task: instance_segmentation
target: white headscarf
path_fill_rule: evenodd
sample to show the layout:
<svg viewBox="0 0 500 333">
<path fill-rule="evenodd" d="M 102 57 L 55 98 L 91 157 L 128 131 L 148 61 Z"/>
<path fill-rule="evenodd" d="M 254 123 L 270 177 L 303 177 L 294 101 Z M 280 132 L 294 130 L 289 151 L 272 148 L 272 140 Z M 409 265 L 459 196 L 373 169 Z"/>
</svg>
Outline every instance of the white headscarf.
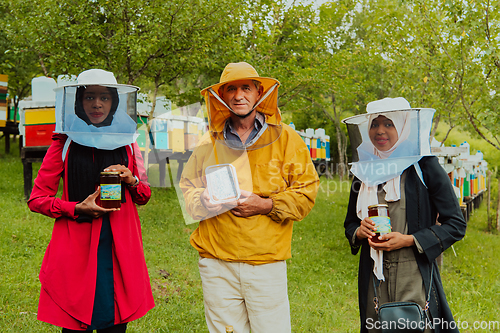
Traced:
<svg viewBox="0 0 500 333">
<path fill-rule="evenodd" d="M 379 113 L 370 115 L 368 122 L 368 128 L 370 128 L 372 121 L 381 115 L 385 116 L 392 121 L 398 134 L 398 138 L 395 144 L 387 151 L 382 151 L 376 148 L 371 141 L 366 142 L 365 146 L 371 146 L 370 150 L 373 151 L 373 154 L 381 159 L 387 159 L 409 136 L 411 129 L 408 112 L 403 111 L 395 111 L 384 114 Z M 360 219 L 368 216 L 368 212 L 367 207 L 378 203 L 377 190 L 378 185 L 372 186 L 367 186 L 363 181 L 358 195 L 357 208 L 357 214 Z M 400 174 L 386 182 L 384 189 L 386 193 L 385 200 L 389 202 L 392 202 L 400 200 Z"/>
<path fill-rule="evenodd" d="M 392 121 L 397 131 L 398 135 L 398 140 L 389 150 L 385 151 L 381 151 L 375 147 L 371 141 L 367 142 L 373 146 L 374 155 L 378 156 L 382 159 L 388 158 L 400 144 L 408 138 L 411 130 L 409 122 L 409 113 L 402 111 L 397 112 L 390 112 L 382 115 Z M 373 120 L 380 116 L 382 114 L 371 114 L 368 121 L 369 127 L 370 128 Z"/>
</svg>

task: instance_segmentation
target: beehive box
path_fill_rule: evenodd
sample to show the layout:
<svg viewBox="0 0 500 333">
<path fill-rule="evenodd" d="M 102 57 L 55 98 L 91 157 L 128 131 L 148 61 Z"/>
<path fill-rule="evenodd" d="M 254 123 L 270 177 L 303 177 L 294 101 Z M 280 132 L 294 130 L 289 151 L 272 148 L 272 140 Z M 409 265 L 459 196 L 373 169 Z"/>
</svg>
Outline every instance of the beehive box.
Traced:
<svg viewBox="0 0 500 333">
<path fill-rule="evenodd" d="M 190 150 L 194 149 L 197 145 L 201 137 L 200 135 L 199 128 L 199 124 L 203 123 L 203 119 L 196 117 L 187 116 L 187 120 L 185 123 L 184 139 L 185 143 L 185 148 L 186 150 Z"/>
<path fill-rule="evenodd" d="M 5 127 L 6 125 L 7 120 L 9 119 L 8 114 L 7 100 L 8 76 L 6 75 L 0 74 L 0 127 Z"/>
<path fill-rule="evenodd" d="M 156 149 L 165 149 L 163 150 L 169 149 L 168 130 L 168 121 L 165 119 L 154 119 L 152 123 L 151 130 L 153 134 L 154 145 Z"/>
<path fill-rule="evenodd" d="M 171 116 L 167 123 L 169 148 L 174 152 L 181 152 L 185 151 L 185 144 L 184 135 L 185 123 L 186 117 L 178 116 Z"/>
<path fill-rule="evenodd" d="M 137 117 L 138 133 L 139 135 L 137 139 L 137 143 L 141 149 L 146 147 L 146 127 L 148 123 L 148 116 L 143 114 L 138 114 Z M 153 137 L 151 131 L 149 134 L 150 139 L 150 143 L 149 148 L 153 148 Z"/>
<path fill-rule="evenodd" d="M 24 110 L 24 124 L 25 128 L 24 132 L 24 146 L 50 146 L 52 133 L 55 129 L 55 107 L 49 108 L 44 108 L 28 109 Z"/>
<path fill-rule="evenodd" d="M 46 146 L 50 146 L 52 134 L 55 129 L 55 109 L 54 102 L 24 101 L 20 101 L 20 122 L 19 126 L 20 134 L 24 136 L 23 145 L 27 147 Z"/>
</svg>

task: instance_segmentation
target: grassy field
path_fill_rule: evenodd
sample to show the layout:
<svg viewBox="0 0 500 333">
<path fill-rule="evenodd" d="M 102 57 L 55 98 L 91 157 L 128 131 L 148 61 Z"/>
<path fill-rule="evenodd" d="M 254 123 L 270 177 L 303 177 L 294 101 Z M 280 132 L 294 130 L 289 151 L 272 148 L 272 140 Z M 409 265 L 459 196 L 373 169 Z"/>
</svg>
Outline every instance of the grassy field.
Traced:
<svg viewBox="0 0 500 333">
<path fill-rule="evenodd" d="M 292 259 L 288 260 L 289 293 L 291 306 L 293 332 L 358 332 L 357 287 L 357 256 L 352 256 L 344 236 L 343 224 L 348 198 L 349 183 L 323 179 L 316 206 L 306 219 L 295 224 L 292 248 Z M 188 239 L 196 224 L 185 225 L 174 188 L 154 188 L 152 200 L 139 210 L 142 222 L 145 253 L 155 297 L 156 307 L 144 317 L 130 324 L 128 332 L 207 332 L 204 318 L 201 285 L 197 265 L 197 253 L 189 244 Z M 52 219 L 30 212 L 23 198 L 22 165 L 15 145 L 10 155 L 3 154 L 3 141 L 0 141 L 0 167 L 2 178 L 0 185 L 0 220 L 2 224 L 0 231 L 0 332 L 60 332 L 60 329 L 36 320 L 37 305 L 40 286 L 38 274 L 45 249 L 49 241 L 53 223 Z M 443 283 L 452 311 L 463 327 L 462 332 L 500 332 L 497 325 L 495 329 L 473 329 L 474 322 L 485 325 L 490 321 L 500 322 L 500 281 L 499 277 L 500 243 L 498 234 L 486 232 L 486 203 L 470 219 L 466 238 L 445 253 L 442 274 Z M 39 166 L 34 164 L 34 175 Z"/>
</svg>

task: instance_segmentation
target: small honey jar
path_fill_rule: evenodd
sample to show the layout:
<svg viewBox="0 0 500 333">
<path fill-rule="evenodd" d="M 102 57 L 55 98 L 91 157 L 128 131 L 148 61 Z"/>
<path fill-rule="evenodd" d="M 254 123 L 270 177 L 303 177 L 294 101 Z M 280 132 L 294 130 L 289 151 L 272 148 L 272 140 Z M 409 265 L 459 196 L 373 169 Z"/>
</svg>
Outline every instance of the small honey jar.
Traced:
<svg viewBox="0 0 500 333">
<path fill-rule="evenodd" d="M 120 172 L 101 172 L 100 177 L 100 184 L 101 188 L 100 203 L 101 207 L 106 208 L 121 208 L 121 185 Z"/>
<path fill-rule="evenodd" d="M 376 230 L 375 234 L 377 235 L 371 240 L 375 242 L 378 241 L 378 236 L 390 233 L 392 229 L 389 215 L 388 204 L 375 204 L 377 205 L 372 205 L 368 207 L 368 215 L 371 220 L 375 223 Z"/>
</svg>

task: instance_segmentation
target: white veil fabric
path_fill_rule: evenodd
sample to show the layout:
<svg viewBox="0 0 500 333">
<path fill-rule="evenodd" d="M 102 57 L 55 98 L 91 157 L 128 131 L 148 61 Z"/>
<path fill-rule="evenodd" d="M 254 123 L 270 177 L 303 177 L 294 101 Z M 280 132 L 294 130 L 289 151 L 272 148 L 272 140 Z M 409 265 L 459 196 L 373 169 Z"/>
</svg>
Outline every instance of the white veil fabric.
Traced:
<svg viewBox="0 0 500 333">
<path fill-rule="evenodd" d="M 134 143 L 138 136 L 136 118 L 136 96 L 139 88 L 131 85 L 118 84 L 113 73 L 98 69 L 93 69 L 82 72 L 78 77 L 76 84 L 71 84 L 62 86 L 55 89 L 56 93 L 56 124 L 55 133 L 62 133 L 67 135 L 73 141 L 85 146 L 107 150 L 111 150 Z M 98 127 L 88 123 L 78 116 L 75 109 L 75 104 L 78 87 L 85 87 L 92 85 L 97 85 L 116 89 L 117 94 L 119 101 L 110 125 Z"/>
</svg>

